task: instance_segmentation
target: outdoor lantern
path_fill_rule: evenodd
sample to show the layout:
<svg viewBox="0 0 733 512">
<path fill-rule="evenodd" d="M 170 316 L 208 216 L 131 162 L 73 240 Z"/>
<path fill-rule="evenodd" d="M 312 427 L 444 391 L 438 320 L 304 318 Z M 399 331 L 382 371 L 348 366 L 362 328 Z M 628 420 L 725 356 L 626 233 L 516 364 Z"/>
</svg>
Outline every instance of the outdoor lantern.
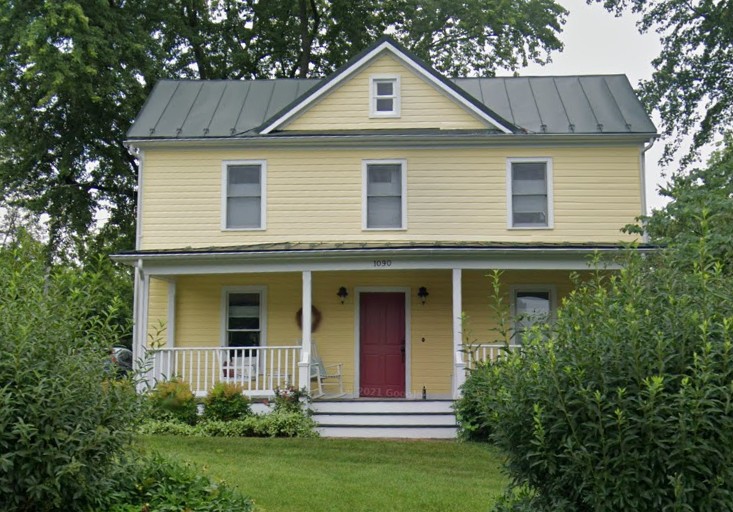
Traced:
<svg viewBox="0 0 733 512">
<path fill-rule="evenodd" d="M 421 299 L 422 304 L 424 305 L 429 294 L 425 286 L 419 288 L 417 296 Z"/>
<path fill-rule="evenodd" d="M 349 295 L 347 290 L 346 287 L 342 286 L 338 289 L 337 296 L 341 299 L 341 304 L 344 304 L 346 297 Z"/>
</svg>

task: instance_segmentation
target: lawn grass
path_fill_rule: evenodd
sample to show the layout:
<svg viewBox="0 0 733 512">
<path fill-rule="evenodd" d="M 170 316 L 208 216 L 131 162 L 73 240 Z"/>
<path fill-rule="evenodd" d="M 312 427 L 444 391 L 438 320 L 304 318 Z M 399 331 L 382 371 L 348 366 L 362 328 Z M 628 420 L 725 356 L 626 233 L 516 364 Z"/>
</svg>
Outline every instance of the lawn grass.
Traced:
<svg viewBox="0 0 733 512">
<path fill-rule="evenodd" d="M 201 467 L 214 479 L 222 479 L 253 499 L 259 512 L 355 511 L 441 511 L 487 511 L 506 483 L 506 479 L 500 472 L 500 454 L 487 445 L 449 441 L 413 441 L 379 440 L 225 438 L 188 438 L 168 436 L 148 436 L 139 438 L 139 443 L 146 448 Z"/>
</svg>

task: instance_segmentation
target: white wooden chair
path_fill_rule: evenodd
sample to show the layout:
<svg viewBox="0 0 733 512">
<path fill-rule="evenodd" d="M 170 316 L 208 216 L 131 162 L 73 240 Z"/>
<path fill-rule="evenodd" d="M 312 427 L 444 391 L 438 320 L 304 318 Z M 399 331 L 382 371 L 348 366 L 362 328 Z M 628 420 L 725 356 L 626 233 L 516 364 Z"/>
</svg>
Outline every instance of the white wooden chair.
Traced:
<svg viewBox="0 0 733 512">
<path fill-rule="evenodd" d="M 338 393 L 329 394 L 329 396 L 336 397 L 344 396 L 342 373 L 343 364 L 339 363 L 326 365 L 323 361 L 318 353 L 315 342 L 311 342 L 310 380 L 317 380 L 318 388 L 317 393 L 313 393 L 313 398 L 317 398 L 325 396 L 324 386 L 338 386 Z"/>
</svg>

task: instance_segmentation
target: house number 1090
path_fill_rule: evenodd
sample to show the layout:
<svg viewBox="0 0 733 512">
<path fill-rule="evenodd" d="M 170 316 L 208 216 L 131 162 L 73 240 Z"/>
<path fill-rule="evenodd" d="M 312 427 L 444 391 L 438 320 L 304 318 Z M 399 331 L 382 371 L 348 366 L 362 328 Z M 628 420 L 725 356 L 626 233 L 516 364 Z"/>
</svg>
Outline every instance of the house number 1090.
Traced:
<svg viewBox="0 0 733 512">
<path fill-rule="evenodd" d="M 392 263 L 392 260 L 384 259 L 380 259 L 382 260 L 373 260 L 373 266 L 377 268 L 382 268 L 391 267 Z"/>
</svg>

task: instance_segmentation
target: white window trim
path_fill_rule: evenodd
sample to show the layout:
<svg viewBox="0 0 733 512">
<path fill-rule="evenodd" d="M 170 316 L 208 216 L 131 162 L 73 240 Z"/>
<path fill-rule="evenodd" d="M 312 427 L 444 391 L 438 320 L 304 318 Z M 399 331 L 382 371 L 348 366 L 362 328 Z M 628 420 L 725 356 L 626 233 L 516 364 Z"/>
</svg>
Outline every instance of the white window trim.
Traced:
<svg viewBox="0 0 733 512">
<path fill-rule="evenodd" d="M 374 74 L 369 76 L 369 118 L 399 118 L 401 115 L 401 90 L 400 75 L 388 74 Z M 376 89 L 375 82 L 381 80 L 394 80 L 394 95 L 393 110 L 390 112 L 381 112 L 376 110 Z"/>
<path fill-rule="evenodd" d="M 267 192 L 267 160 L 224 160 L 222 164 L 221 191 L 221 231 L 266 231 Z M 228 167 L 237 165 L 260 165 L 261 203 L 261 222 L 260 227 L 254 228 L 231 228 L 227 227 L 227 201 L 228 179 Z"/>
<path fill-rule="evenodd" d="M 407 231 L 407 159 L 377 159 L 375 160 L 362 160 L 362 231 Z M 397 164 L 401 165 L 401 201 L 401 226 L 392 228 L 371 228 L 367 227 L 367 204 L 368 166 L 373 164 Z"/>
<path fill-rule="evenodd" d="M 553 163 L 552 158 L 546 157 L 533 157 L 529 158 L 508 158 L 506 162 L 506 178 L 507 200 L 507 230 L 547 230 L 554 229 L 554 209 L 553 205 L 554 201 L 553 188 Z M 546 167 L 547 193 L 547 202 L 548 208 L 547 217 L 547 226 L 513 226 L 513 202 L 512 179 L 512 163 L 545 163 Z"/>
<path fill-rule="evenodd" d="M 550 315 L 549 319 L 553 322 L 556 317 L 557 307 L 557 286 L 550 284 L 517 284 L 509 286 L 510 300 L 510 314 L 512 333 L 514 333 L 517 319 L 516 306 L 516 296 L 517 292 L 545 292 L 549 293 L 550 303 Z M 514 340 L 514 343 L 521 343 L 521 340 Z"/>
<path fill-rule="evenodd" d="M 267 346 L 267 286 L 228 286 L 222 288 L 221 297 L 221 324 L 220 347 L 228 347 L 227 324 L 228 316 L 228 296 L 232 293 L 258 293 L 260 296 L 260 347 Z"/>
</svg>

